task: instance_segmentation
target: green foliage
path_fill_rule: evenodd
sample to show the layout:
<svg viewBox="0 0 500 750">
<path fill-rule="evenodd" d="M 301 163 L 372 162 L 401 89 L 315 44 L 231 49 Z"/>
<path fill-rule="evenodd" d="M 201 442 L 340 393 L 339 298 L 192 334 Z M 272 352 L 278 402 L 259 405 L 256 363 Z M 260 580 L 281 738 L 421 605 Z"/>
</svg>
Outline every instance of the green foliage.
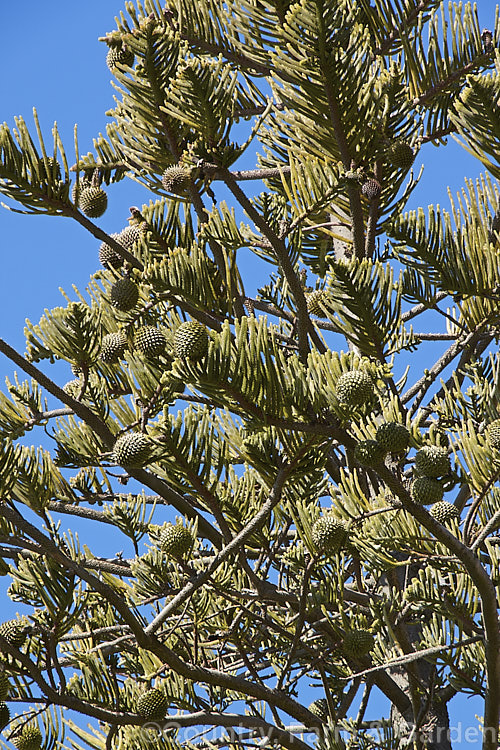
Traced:
<svg viewBox="0 0 500 750">
<path fill-rule="evenodd" d="M 12 636 L 12 622 L 0 627 L 4 733 L 1 749 L 38 721 L 45 750 L 114 750 L 266 745 L 305 750 L 304 736 L 324 725 L 316 745 L 324 750 L 407 746 L 404 728 L 447 730 L 444 708 L 456 691 L 483 697 L 485 727 L 498 728 L 499 477 L 498 416 L 500 412 L 499 299 L 500 216 L 498 179 L 498 28 L 481 33 L 476 8 L 467 3 L 303 0 L 140 0 L 128 2 L 105 39 L 116 95 L 107 129 L 70 169 L 78 175 L 69 200 L 70 172 L 56 127 L 48 152 L 35 116 L 38 146 L 22 119 L 0 128 L 0 191 L 23 212 L 69 216 L 90 228 L 77 206 L 84 192 L 131 177 L 149 196 L 110 236 L 90 225 L 100 242 L 88 288 L 26 325 L 26 359 L 0 339 L 0 348 L 30 380 L 11 376 L 0 396 L 0 572 L 8 578 L 7 595 L 28 617 L 21 640 Z M 453 132 L 488 171 L 474 182 L 467 180 L 447 211 L 439 205 L 409 210 L 408 202 L 419 180 L 410 169 Z M 379 740 L 370 735 L 363 716 L 371 691 L 388 697 L 392 713 L 379 721 Z M 217 740 L 187 741 L 183 730 L 197 725 L 217 731 Z M 98 554 L 96 528 L 105 529 L 106 552 Z M 359 713 L 352 708 L 362 684 L 365 692 Z M 424 737 L 421 747 L 437 748 L 436 739 Z M 64 386 L 63 365 L 75 378 Z M 282 727 L 299 725 L 294 738 Z M 483 750 L 497 750 L 486 737 Z"/>
<path fill-rule="evenodd" d="M 0 128 L 0 183 L 2 193 L 14 201 L 18 201 L 24 207 L 21 213 L 64 215 L 68 201 L 69 179 L 66 157 L 56 126 L 53 131 L 54 145 L 48 153 L 43 140 L 35 109 L 34 116 L 40 146 L 36 146 L 22 117 L 15 118 L 17 129 L 12 132 L 5 122 Z M 65 179 L 61 181 L 61 167 L 57 159 L 58 151 L 61 155 Z"/>
</svg>

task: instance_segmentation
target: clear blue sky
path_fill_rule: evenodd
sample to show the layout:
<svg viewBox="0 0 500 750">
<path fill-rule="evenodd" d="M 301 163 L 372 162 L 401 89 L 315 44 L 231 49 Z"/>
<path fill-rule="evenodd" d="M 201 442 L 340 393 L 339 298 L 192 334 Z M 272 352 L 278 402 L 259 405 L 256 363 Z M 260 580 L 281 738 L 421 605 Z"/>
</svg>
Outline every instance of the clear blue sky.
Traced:
<svg viewBox="0 0 500 750">
<path fill-rule="evenodd" d="M 37 108 L 44 134 L 49 135 L 53 122 L 57 121 L 70 163 L 74 162 L 73 127 L 78 122 L 80 151 L 84 153 L 92 149 L 92 138 L 105 130 L 107 110 L 113 106 L 112 77 L 105 63 L 107 47 L 97 39 L 115 27 L 114 17 L 123 6 L 115 0 L 86 0 L 82 4 L 64 0 L 27 0 L 21 4 L 3 1 L 1 12 L 0 37 L 0 120 L 14 126 L 14 116 L 23 115 L 31 129 L 33 105 Z M 25 347 L 23 332 L 25 317 L 37 323 L 44 310 L 63 303 L 59 287 L 71 293 L 72 283 L 84 290 L 90 274 L 98 268 L 98 242 L 69 220 L 53 217 L 25 217 L 0 209 L 0 233 L 2 252 L 2 272 L 0 276 L 0 336 L 23 352 Z M 447 186 L 454 192 L 462 186 L 465 176 L 476 177 L 482 167 L 452 142 L 447 148 L 426 145 L 415 165 L 417 171 L 423 160 L 427 169 L 410 205 L 436 203 L 448 207 Z M 149 201 L 149 193 L 139 185 L 127 180 L 109 189 L 109 209 L 97 223 L 108 232 L 118 231 L 125 225 L 129 206 Z M 460 721 L 477 725 L 473 715 L 482 711 L 481 702 L 461 699 L 452 705 L 452 725 Z M 482 26 L 493 27 L 495 2 L 481 0 L 479 5 Z M 0 355 L 2 385 L 4 375 L 13 373 L 10 364 Z M 456 739 L 455 748 L 466 747 L 465 741 Z M 246 278 L 247 284 L 255 288 L 258 280 Z M 4 588 L 0 580 L 0 596 Z"/>
</svg>

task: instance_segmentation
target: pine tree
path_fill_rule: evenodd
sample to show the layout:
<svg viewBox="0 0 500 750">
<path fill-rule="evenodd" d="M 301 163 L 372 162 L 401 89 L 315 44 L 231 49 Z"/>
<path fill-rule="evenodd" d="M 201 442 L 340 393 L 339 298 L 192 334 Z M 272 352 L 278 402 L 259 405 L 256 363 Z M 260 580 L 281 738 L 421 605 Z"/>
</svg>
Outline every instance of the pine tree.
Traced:
<svg viewBox="0 0 500 750">
<path fill-rule="evenodd" d="M 73 748 L 180 748 L 187 726 L 213 727 L 218 740 L 199 747 L 271 745 L 306 750 L 312 732 L 320 748 L 450 748 L 448 705 L 458 693 L 484 698 L 483 750 L 497 749 L 500 702 L 499 572 L 500 568 L 499 310 L 500 123 L 498 53 L 500 26 L 482 32 L 475 5 L 449 6 L 438 0 L 340 0 L 145 0 L 127 3 L 114 30 L 102 38 L 119 91 L 106 136 L 98 136 L 93 153 L 68 158 L 57 129 L 50 144 L 31 134 L 23 118 L 0 127 L 0 192 L 26 213 L 69 217 L 88 230 L 97 270 L 77 300 L 44 312 L 37 325 L 27 321 L 25 357 L 0 338 L 0 349 L 28 379 L 11 379 L 0 397 L 1 572 L 11 577 L 8 595 L 26 617 L 0 624 L 1 672 L 10 682 L 2 704 L 5 741 L 13 740 L 41 717 L 42 746 L 51 747 L 71 729 Z M 406 205 L 419 180 L 411 165 L 417 157 L 425 162 L 453 134 L 486 170 L 443 209 L 438 205 L 410 212 Z M 98 226 L 117 182 L 128 176 L 141 183 L 148 198 L 109 235 Z M 377 737 L 364 718 L 370 695 L 384 695 L 392 708 L 377 723 Z M 109 530 L 109 557 L 97 556 L 82 517 Z M 162 549 L 168 522 L 193 541 L 174 556 Z M 260 288 L 254 294 L 241 271 L 241 248 L 254 253 Z M 322 518 L 343 534 L 326 550 L 317 541 Z M 68 388 L 50 368 L 57 359 L 74 369 Z M 431 507 L 442 498 L 456 509 L 443 524 Z M 116 289 L 133 288 L 133 302 L 116 304 Z M 16 718 L 16 708 L 20 699 L 37 701 Z M 321 289 L 320 316 L 308 302 Z M 93 730 L 83 729 L 74 712 L 89 718 Z M 217 199 L 222 187 L 234 205 Z"/>
</svg>

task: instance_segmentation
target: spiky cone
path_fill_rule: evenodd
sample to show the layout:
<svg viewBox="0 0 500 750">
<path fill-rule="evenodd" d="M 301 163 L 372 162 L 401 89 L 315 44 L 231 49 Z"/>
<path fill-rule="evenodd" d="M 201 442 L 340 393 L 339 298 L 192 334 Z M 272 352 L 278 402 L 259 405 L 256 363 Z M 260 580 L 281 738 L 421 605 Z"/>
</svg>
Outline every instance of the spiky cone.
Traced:
<svg viewBox="0 0 500 750">
<path fill-rule="evenodd" d="M 433 505 L 429 513 L 442 525 L 453 519 L 458 519 L 460 516 L 460 512 L 454 504 L 444 501 L 439 501 Z"/>
<path fill-rule="evenodd" d="M 157 328 L 153 326 L 143 326 L 136 330 L 134 338 L 134 347 L 146 357 L 153 357 L 162 353 L 165 349 L 167 343 L 164 334 Z"/>
<path fill-rule="evenodd" d="M 176 356 L 180 358 L 189 358 L 195 360 L 201 359 L 207 354 L 209 341 L 208 331 L 204 325 L 197 321 L 187 321 L 179 326 L 176 331 L 174 337 L 174 348 Z"/>
<path fill-rule="evenodd" d="M 189 187 L 191 175 L 191 170 L 181 166 L 175 165 L 165 170 L 162 176 L 162 187 L 168 192 L 177 195 L 184 195 Z"/>
<path fill-rule="evenodd" d="M 109 50 L 106 57 L 106 61 L 108 68 L 112 71 L 118 65 L 131 67 L 134 63 L 135 57 L 133 51 L 124 45 L 121 47 L 114 47 Z"/>
<path fill-rule="evenodd" d="M 346 632 L 343 639 L 343 651 L 349 656 L 357 658 L 367 655 L 374 647 L 374 637 L 372 633 L 363 629 L 359 629 Z"/>
<path fill-rule="evenodd" d="M 138 697 L 136 705 L 136 712 L 146 721 L 160 721 L 165 718 L 168 707 L 168 703 L 167 699 L 162 691 L 156 688 L 152 688 Z"/>
<path fill-rule="evenodd" d="M 389 453 L 400 453 L 404 451 L 408 448 L 410 440 L 410 434 L 407 428 L 402 424 L 395 422 L 388 422 L 378 427 L 376 434 L 376 441 Z"/>
<path fill-rule="evenodd" d="M 106 363 L 113 363 L 118 361 L 122 358 L 127 347 L 127 338 L 125 332 L 123 331 L 107 334 L 103 337 L 101 345 L 100 360 Z"/>
<path fill-rule="evenodd" d="M 496 449 L 500 449 L 500 418 L 499 420 L 495 420 L 488 425 L 486 432 L 488 441 L 492 447 Z"/>
<path fill-rule="evenodd" d="M 424 446 L 415 454 L 415 466 L 416 472 L 420 475 L 435 478 L 440 477 L 449 473 L 451 469 L 451 465 L 447 450 L 438 446 Z"/>
<path fill-rule="evenodd" d="M 318 699 L 309 704 L 308 710 L 323 721 L 327 722 L 329 717 L 328 704 L 327 699 Z"/>
<path fill-rule="evenodd" d="M 81 211 L 89 218 L 97 218 L 103 215 L 107 208 L 108 200 L 106 192 L 98 187 L 90 186 L 83 189 L 80 194 L 78 204 Z"/>
<path fill-rule="evenodd" d="M 331 514 L 327 513 L 318 519 L 314 524 L 312 528 L 312 541 L 318 552 L 328 555 L 338 551 L 345 542 L 347 535 L 347 530 L 344 521 L 336 518 Z"/>
<path fill-rule="evenodd" d="M 325 313 L 322 304 L 324 305 L 328 299 L 328 293 L 324 290 L 316 290 L 306 295 L 307 309 L 310 314 L 319 317 L 325 317 Z"/>
<path fill-rule="evenodd" d="M 141 433 L 127 433 L 120 436 L 114 444 L 113 453 L 114 459 L 118 465 L 128 468 L 140 468 L 151 462 L 152 446 L 150 439 L 145 435 Z"/>
<path fill-rule="evenodd" d="M 9 723 L 10 719 L 10 712 L 8 707 L 5 702 L 0 702 L 0 731 Z"/>
<path fill-rule="evenodd" d="M 127 312 L 133 309 L 137 304 L 139 297 L 139 287 L 130 279 L 126 277 L 117 280 L 111 287 L 110 296 L 110 302 L 112 306 L 121 311 Z"/>
<path fill-rule="evenodd" d="M 405 141 L 401 139 L 398 139 L 391 144 L 387 150 L 386 153 L 389 163 L 399 169 L 409 169 L 413 164 L 415 157 L 412 147 Z"/>
<path fill-rule="evenodd" d="M 112 269 L 120 268 L 125 262 L 124 258 L 113 248 L 107 243 L 103 242 L 100 246 L 99 251 L 99 261 L 105 268 Z M 121 243 L 120 238 L 120 234 L 115 233 L 109 236 Z"/>
<path fill-rule="evenodd" d="M 372 379 L 368 374 L 360 370 L 352 370 L 342 374 L 337 381 L 336 386 L 336 395 L 339 402 L 351 406 L 356 406 L 364 404 L 372 399 L 374 391 L 374 387 Z"/>
<path fill-rule="evenodd" d="M 19 649 L 24 644 L 29 630 L 29 626 L 21 621 L 16 619 L 15 619 L 4 622 L 0 626 L 0 635 L 11 645 Z"/>
<path fill-rule="evenodd" d="M 382 191 L 381 184 L 376 180 L 372 178 L 369 178 L 362 184 L 361 189 L 362 194 L 369 200 L 374 200 L 380 196 Z"/>
<path fill-rule="evenodd" d="M 191 533 L 186 527 L 181 524 L 167 524 L 160 534 L 160 548 L 167 554 L 175 558 L 183 558 L 192 550 L 194 543 L 194 539 Z"/>
<path fill-rule="evenodd" d="M 4 701 L 8 697 L 10 689 L 10 683 L 7 675 L 3 670 L 0 674 L 0 701 Z"/>
<path fill-rule="evenodd" d="M 12 738 L 12 742 L 17 749 L 18 750 L 40 750 L 42 745 L 42 734 L 37 724 L 25 724 L 22 729 L 21 732 Z"/>
<path fill-rule="evenodd" d="M 126 227 L 117 235 L 117 238 L 120 243 L 125 249 L 130 250 L 133 246 L 145 233 L 145 229 L 142 224 L 133 224 Z"/>
<path fill-rule="evenodd" d="M 410 492 L 412 499 L 416 502 L 423 505 L 430 505 L 441 501 L 444 495 L 444 491 L 439 481 L 433 478 L 425 476 L 421 476 L 413 481 Z"/>
<path fill-rule="evenodd" d="M 381 444 L 374 440 L 365 440 L 367 441 L 362 441 L 357 444 L 354 449 L 354 457 L 361 465 L 371 467 L 383 462 L 384 459 L 387 452 Z"/>
</svg>

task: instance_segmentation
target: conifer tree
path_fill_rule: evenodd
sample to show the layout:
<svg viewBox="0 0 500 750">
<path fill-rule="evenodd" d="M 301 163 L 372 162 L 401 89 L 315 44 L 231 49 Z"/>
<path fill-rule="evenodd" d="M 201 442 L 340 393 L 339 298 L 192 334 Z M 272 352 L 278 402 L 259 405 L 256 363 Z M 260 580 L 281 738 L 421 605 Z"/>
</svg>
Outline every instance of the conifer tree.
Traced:
<svg viewBox="0 0 500 750">
<path fill-rule="evenodd" d="M 56 129 L 49 144 L 21 120 L 0 128 L 0 190 L 21 213 L 70 217 L 88 230 L 96 268 L 85 290 L 26 326 L 25 356 L 0 339 L 0 349 L 16 367 L 0 400 L 0 563 L 20 617 L 0 624 L 0 719 L 3 729 L 2 748 L 180 748 L 192 727 L 210 729 L 195 741 L 199 747 L 368 748 L 450 749 L 448 704 L 460 693 L 483 697 L 483 750 L 497 749 L 500 699 L 499 561 L 500 495 L 499 336 L 500 160 L 500 24 L 483 31 L 474 5 L 447 6 L 439 0 L 145 0 L 126 3 L 113 31 L 102 37 L 118 94 L 106 135 L 96 138 L 93 151 L 70 158 Z M 419 179 L 411 168 L 417 153 L 425 159 L 452 134 L 485 166 L 482 177 L 466 183 L 447 211 L 438 205 L 409 212 L 406 204 Z M 108 235 L 99 225 L 117 182 L 127 177 L 140 182 L 151 195 Z M 391 705 L 373 726 L 364 721 L 369 698 L 379 695 Z M 241 264 L 243 253 L 254 253 L 260 288 L 252 294 Z M 95 554 L 91 527 L 108 529 L 109 557 Z"/>
</svg>

